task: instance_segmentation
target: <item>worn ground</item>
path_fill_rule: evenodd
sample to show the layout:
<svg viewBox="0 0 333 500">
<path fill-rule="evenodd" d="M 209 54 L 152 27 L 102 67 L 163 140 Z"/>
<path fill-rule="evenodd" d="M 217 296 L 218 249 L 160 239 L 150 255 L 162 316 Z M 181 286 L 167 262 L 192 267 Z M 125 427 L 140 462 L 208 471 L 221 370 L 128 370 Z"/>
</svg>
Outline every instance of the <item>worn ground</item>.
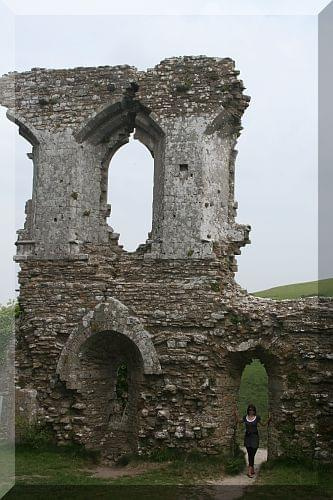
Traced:
<svg viewBox="0 0 333 500">
<path fill-rule="evenodd" d="M 263 448 L 259 448 L 255 456 L 255 475 L 252 479 L 247 476 L 247 465 L 244 470 L 244 471 L 237 475 L 233 476 L 221 477 L 221 479 L 209 480 L 208 479 L 207 484 L 216 486 L 220 486 L 222 488 L 216 488 L 216 499 L 221 498 L 223 493 L 223 500 L 235 500 L 242 497 L 244 493 L 247 486 L 254 484 L 258 476 L 261 465 L 267 460 L 267 449 Z M 245 452 L 245 448 L 242 448 Z"/>
<path fill-rule="evenodd" d="M 91 477 L 103 479 L 114 479 L 122 477 L 130 477 L 137 476 L 155 469 L 162 469 L 164 464 L 156 463 L 144 463 L 142 464 L 131 464 L 124 466 L 97 466 L 81 470 L 88 472 L 91 476 Z"/>
</svg>

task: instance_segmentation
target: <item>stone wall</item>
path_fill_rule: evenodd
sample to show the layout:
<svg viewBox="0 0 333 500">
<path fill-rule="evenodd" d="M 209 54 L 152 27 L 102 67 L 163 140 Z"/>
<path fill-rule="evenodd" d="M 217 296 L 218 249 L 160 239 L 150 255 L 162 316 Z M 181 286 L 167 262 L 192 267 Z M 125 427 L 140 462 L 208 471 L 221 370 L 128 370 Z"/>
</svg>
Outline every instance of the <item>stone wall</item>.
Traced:
<svg viewBox="0 0 333 500">
<path fill-rule="evenodd" d="M 19 387 L 36 387 L 42 416 L 54 426 L 59 442 L 74 440 L 96 449 L 107 443 L 108 455 L 113 451 L 106 422 L 115 376 L 112 370 L 125 358 L 132 370 L 140 372 L 132 376 L 136 394 L 138 441 L 139 449 L 150 450 L 157 446 L 197 447 L 208 452 L 214 452 L 222 445 L 231 446 L 233 437 L 232 410 L 237 399 L 242 369 L 254 358 L 259 358 L 265 365 L 269 379 L 269 403 L 273 421 L 270 431 L 269 452 L 272 457 L 295 449 L 326 460 L 330 451 L 328 422 L 331 368 L 330 334 L 332 329 L 331 300 L 314 298 L 279 301 L 255 298 L 224 280 L 220 262 L 203 260 L 146 262 L 139 256 L 119 256 L 111 261 L 103 252 L 90 261 L 56 261 L 22 262 L 20 274 L 21 291 L 20 302 L 23 312 L 18 329 L 18 345 Z M 98 310 L 101 304 L 113 304 L 114 296 L 130 310 L 129 322 L 140 324 L 138 336 L 143 328 L 151 335 L 161 368 L 145 374 L 143 360 L 138 367 L 138 359 L 147 359 L 147 352 L 136 358 L 139 349 L 128 349 L 119 339 L 119 330 L 108 317 L 109 330 L 99 328 L 94 315 L 90 313 L 92 325 L 87 324 L 87 314 Z M 66 352 L 67 345 L 71 356 L 66 370 L 58 364 Z M 78 330 L 91 333 L 80 339 L 76 347 L 67 339 L 79 337 Z M 121 436 L 121 429 L 113 429 L 112 440 L 126 442 Z M 95 346 L 86 345 L 91 337 L 96 325 Z M 85 367 L 89 356 L 93 358 L 89 369 Z M 85 344 L 83 359 L 79 356 Z"/>
<path fill-rule="evenodd" d="M 19 230 L 15 260 L 20 263 L 19 281 L 21 314 L 16 324 L 16 385 L 23 390 L 36 390 L 37 415 L 52 426 L 59 444 L 79 442 L 90 448 L 100 449 L 105 459 L 112 459 L 129 450 L 148 453 L 156 448 L 177 447 L 215 453 L 223 446 L 232 450 L 235 433 L 232 414 L 236 401 L 243 368 L 256 357 L 265 365 L 269 380 L 269 402 L 272 419 L 268 438 L 269 457 L 300 454 L 326 461 L 331 460 L 331 366 L 332 300 L 317 297 L 279 301 L 253 297 L 235 283 L 236 256 L 249 240 L 249 227 L 235 222 L 237 203 L 234 199 L 235 144 L 241 128 L 240 119 L 249 101 L 232 60 L 200 56 L 167 59 L 145 73 L 128 66 L 55 70 L 39 69 L 6 75 L 0 79 L 0 102 L 9 108 L 9 116 L 33 145 L 34 185 L 32 200 L 27 203 L 25 228 Z M 118 243 L 118 236 L 105 222 L 110 209 L 106 195 L 108 165 L 117 149 L 127 142 L 131 132 L 148 147 L 154 158 L 154 191 L 152 231 L 135 252 L 126 252 Z M 117 391 L 117 369 L 126 364 L 128 390 L 123 398 Z"/>
<path fill-rule="evenodd" d="M 17 243 L 19 256 L 41 256 L 82 255 L 82 242 L 107 243 L 118 236 L 105 221 L 111 209 L 105 197 L 108 165 L 116 150 L 127 142 L 131 132 L 135 130 L 135 137 L 148 147 L 154 157 L 154 192 L 152 232 L 147 236 L 145 258 L 210 258 L 213 252 L 213 242 L 224 242 L 227 252 L 232 255 L 228 245 L 242 246 L 248 242 L 249 227 L 234 222 L 235 208 L 233 191 L 235 144 L 241 128 L 240 119 L 250 99 L 242 93 L 244 87 L 232 60 L 199 56 L 167 59 L 145 73 L 128 66 L 65 69 L 61 70 L 35 69 L 22 73 L 11 73 L 0 78 L 0 103 L 8 108 L 8 117 L 17 123 L 21 134 L 29 140 L 33 147 L 31 157 L 34 164 L 33 194 L 26 207 L 27 217 L 24 229 L 20 230 Z"/>
</svg>

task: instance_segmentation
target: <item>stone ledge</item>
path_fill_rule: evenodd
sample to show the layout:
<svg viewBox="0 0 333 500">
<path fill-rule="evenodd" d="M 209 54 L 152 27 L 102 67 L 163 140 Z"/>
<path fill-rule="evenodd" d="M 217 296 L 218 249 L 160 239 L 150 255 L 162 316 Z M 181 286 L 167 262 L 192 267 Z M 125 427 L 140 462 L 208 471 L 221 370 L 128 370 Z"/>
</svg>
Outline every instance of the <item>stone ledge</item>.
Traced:
<svg viewBox="0 0 333 500">
<path fill-rule="evenodd" d="M 71 261 L 80 260 L 86 260 L 90 259 L 88 254 L 66 255 L 52 255 L 51 254 L 47 255 L 40 256 L 34 255 L 14 255 L 12 259 L 16 262 L 32 260 L 35 261 L 40 261 L 49 260 L 53 261 L 58 260 L 67 260 Z"/>
</svg>

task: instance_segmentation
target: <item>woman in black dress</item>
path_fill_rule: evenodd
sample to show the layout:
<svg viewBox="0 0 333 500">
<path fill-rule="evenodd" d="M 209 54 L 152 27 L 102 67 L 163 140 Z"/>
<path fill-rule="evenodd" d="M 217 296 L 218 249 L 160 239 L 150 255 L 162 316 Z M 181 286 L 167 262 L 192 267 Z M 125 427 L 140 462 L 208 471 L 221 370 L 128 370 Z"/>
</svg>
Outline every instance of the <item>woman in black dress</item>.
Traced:
<svg viewBox="0 0 333 500">
<path fill-rule="evenodd" d="M 237 409 L 235 409 L 234 413 L 237 423 L 244 423 L 245 425 L 244 446 L 246 447 L 248 455 L 248 477 L 253 477 L 255 473 L 254 468 L 254 458 L 256 453 L 259 446 L 259 441 L 258 424 L 265 426 L 269 424 L 271 420 L 270 414 L 266 422 L 262 422 L 260 415 L 256 415 L 256 407 L 252 404 L 250 404 L 247 409 L 247 414 L 240 418 L 238 414 Z"/>
</svg>

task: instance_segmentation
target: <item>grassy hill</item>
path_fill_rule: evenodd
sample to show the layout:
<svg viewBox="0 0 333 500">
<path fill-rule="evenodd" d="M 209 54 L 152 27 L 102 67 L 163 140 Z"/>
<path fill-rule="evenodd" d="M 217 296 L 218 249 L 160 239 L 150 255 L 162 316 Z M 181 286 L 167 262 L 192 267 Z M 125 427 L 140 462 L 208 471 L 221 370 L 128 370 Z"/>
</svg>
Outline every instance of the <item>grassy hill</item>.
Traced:
<svg viewBox="0 0 333 500">
<path fill-rule="evenodd" d="M 261 291 L 256 292 L 252 292 L 251 295 L 264 298 L 281 299 L 295 299 L 303 297 L 316 296 L 333 297 L 333 278 L 329 278 L 323 280 L 292 284 L 288 285 L 280 286 Z"/>
</svg>

